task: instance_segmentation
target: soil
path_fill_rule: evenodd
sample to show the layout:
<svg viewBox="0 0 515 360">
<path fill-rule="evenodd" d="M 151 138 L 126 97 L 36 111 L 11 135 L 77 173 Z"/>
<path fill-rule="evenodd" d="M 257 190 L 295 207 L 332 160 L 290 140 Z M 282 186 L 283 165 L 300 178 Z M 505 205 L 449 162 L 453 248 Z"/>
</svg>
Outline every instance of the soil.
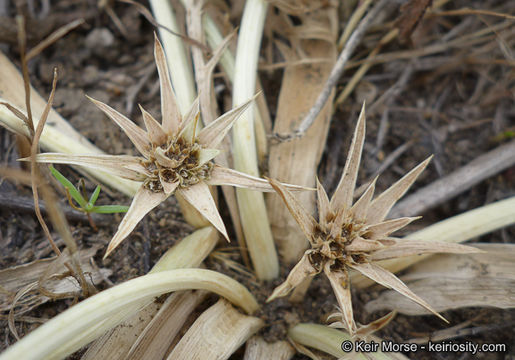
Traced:
<svg viewBox="0 0 515 360">
<path fill-rule="evenodd" d="M 116 3 L 113 8 L 131 36 L 125 37 L 109 16 L 92 1 L 67 0 L 52 4 L 52 13 L 38 22 L 47 24 L 44 33 L 29 31 L 29 47 L 37 43 L 45 35 L 72 19 L 85 16 L 86 23 L 52 45 L 29 63 L 31 84 L 45 97 L 50 93 L 53 67 L 57 65 L 59 76 L 54 106 L 71 124 L 100 148 L 111 154 L 135 154 L 135 149 L 121 130 L 86 99 L 85 94 L 108 104 L 142 125 L 137 103 L 156 116 L 160 114 L 158 79 L 153 60 L 153 28 L 133 6 Z M 402 92 L 389 106 L 388 128 L 383 140 L 377 138 L 382 114 L 377 111 L 367 114 L 367 140 L 358 183 L 363 183 L 373 175 L 386 156 L 411 140 L 414 144 L 382 173 L 377 186 L 381 191 L 430 154 L 436 154 L 433 162 L 414 186 L 414 190 L 427 185 L 507 141 L 515 124 L 513 101 L 513 82 L 499 81 L 509 74 L 506 66 L 453 64 L 438 71 L 421 69 L 416 71 Z M 184 221 L 175 199 L 172 197 L 148 215 L 130 236 L 108 259 L 102 260 L 103 250 L 94 258 L 97 265 L 112 271 L 109 281 L 114 284 L 145 274 L 168 248 L 194 229 Z M 367 86 L 381 95 L 396 82 L 407 61 L 396 60 L 375 67 L 366 75 L 360 92 L 336 110 L 318 175 L 328 192 L 332 193 L 340 177 L 354 122 Z M 268 341 L 284 339 L 288 326 L 300 322 L 323 322 L 326 316 L 335 310 L 336 301 L 326 278 L 318 275 L 311 285 L 303 302 L 295 304 L 279 299 L 264 306 L 258 315 L 268 324 L 261 332 Z M 2 208 L 0 212 L 0 268 L 4 269 L 53 255 L 52 251 L 34 216 L 19 208 Z M 462 355 L 459 359 L 515 359 L 515 311 L 483 308 L 468 308 L 442 313 L 454 325 L 472 319 L 472 332 L 458 340 L 479 343 L 503 343 L 509 345 L 508 354 Z M 515 193 L 515 166 L 482 182 L 443 204 L 422 214 L 424 218 L 411 227 L 410 231 L 480 206 L 511 196 Z M 398 314 L 393 322 L 375 335 L 401 343 L 412 338 L 428 336 L 446 326 L 435 316 L 413 317 Z M 121 220 L 121 215 L 104 215 L 95 233 L 86 220 L 70 220 L 70 228 L 79 248 L 87 248 L 100 244 L 104 249 Z M 251 275 L 227 267 L 227 263 L 211 255 L 205 266 L 227 274 L 245 284 L 263 305 L 273 289 L 288 275 L 289 267 L 283 265 L 280 278 L 271 283 L 260 283 Z M 27 334 L 41 322 L 54 316 L 72 305 L 73 299 L 50 301 L 17 319 L 16 327 L 20 335 Z M 380 288 L 353 292 L 353 301 L 357 322 L 368 323 L 385 313 L 367 314 L 363 309 L 364 303 L 378 296 Z M 19 167 L 15 136 L 0 128 L 0 160 L 3 165 Z M 281 70 L 260 72 L 273 119 L 275 110 L 275 96 L 280 88 Z M 15 200 L 32 199 L 30 188 L 4 180 L 0 184 L 0 191 Z M 473 241 L 513 243 L 515 231 L 514 227 L 493 232 Z M 15 38 L 6 36 L 1 41 L 0 48 L 19 67 L 19 52 Z M 98 204 L 130 204 L 130 199 L 112 190 L 103 189 Z M 6 313 L 0 319 L 2 329 L 0 351 L 16 341 L 7 325 Z M 55 166 L 75 184 L 81 175 L 65 166 Z M 234 242 L 219 246 L 229 249 L 233 261 L 243 264 Z M 412 359 L 434 359 L 435 353 L 406 353 Z M 439 352 L 438 359 L 457 359 L 456 354 Z M 86 178 L 87 189 L 91 192 L 97 184 Z M 61 191 L 61 207 L 67 208 L 66 198 Z M 423 23 L 422 29 L 429 32 L 434 24 Z M 351 75 L 345 74 L 339 85 L 344 86 Z M 111 285 L 103 282 L 95 285 L 100 290 Z M 226 210 L 222 214 L 226 224 L 230 223 Z M 393 44 L 389 51 L 404 47 L 399 44 Z M 6 16 L 12 18 L 14 9 L 9 8 Z M 296 355 L 295 359 L 308 359 L 302 355 Z"/>
</svg>

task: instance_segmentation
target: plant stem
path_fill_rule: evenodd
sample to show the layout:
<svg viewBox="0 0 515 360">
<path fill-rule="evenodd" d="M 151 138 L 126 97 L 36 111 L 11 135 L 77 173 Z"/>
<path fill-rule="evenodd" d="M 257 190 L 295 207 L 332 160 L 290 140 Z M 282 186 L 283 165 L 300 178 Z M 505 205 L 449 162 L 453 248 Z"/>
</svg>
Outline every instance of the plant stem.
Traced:
<svg viewBox="0 0 515 360">
<path fill-rule="evenodd" d="M 269 280 L 278 276 L 279 269 L 277 255 L 268 219 L 263 195 L 260 193 L 241 189 L 237 189 L 237 196 L 243 228 L 249 252 L 258 278 L 262 280 Z M 233 91 L 233 108 L 253 97 L 256 87 L 257 65 L 262 35 L 267 9 L 267 3 L 262 0 L 248 0 L 245 6 L 239 34 L 235 68 Z M 233 127 L 233 152 L 235 169 L 255 176 L 259 176 L 257 161 L 257 155 L 254 128 L 254 106 L 252 105 L 242 115 Z"/>
</svg>

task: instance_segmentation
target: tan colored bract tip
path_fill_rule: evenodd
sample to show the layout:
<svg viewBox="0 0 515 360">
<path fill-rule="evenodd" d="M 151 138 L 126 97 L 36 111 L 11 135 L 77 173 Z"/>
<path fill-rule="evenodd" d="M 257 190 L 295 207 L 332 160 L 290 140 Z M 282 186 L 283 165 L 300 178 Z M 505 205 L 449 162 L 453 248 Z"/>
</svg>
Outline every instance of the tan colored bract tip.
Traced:
<svg viewBox="0 0 515 360">
<path fill-rule="evenodd" d="M 353 197 L 365 135 L 365 108 L 363 104 L 341 179 L 335 192 L 330 200 L 317 179 L 317 186 L 319 221 L 315 220 L 283 185 L 273 179 L 268 181 L 280 196 L 308 239 L 311 245 L 297 265 L 292 269 L 285 282 L 274 290 L 268 301 L 287 294 L 307 278 L 323 271 L 329 279 L 341 310 L 342 322 L 351 335 L 358 331 L 354 320 L 351 299 L 349 269 L 353 269 L 382 285 L 395 290 L 414 301 L 445 321 L 429 304 L 415 294 L 399 279 L 392 273 L 375 264 L 375 261 L 397 257 L 434 252 L 472 253 L 479 250 L 468 246 L 435 242 L 426 242 L 398 239 L 389 235 L 418 218 L 408 217 L 384 221 L 385 217 L 397 200 L 406 192 L 430 161 L 431 157 L 427 159 L 408 173 L 379 196 L 372 200 L 377 177 L 358 200 L 352 205 Z"/>
<path fill-rule="evenodd" d="M 255 97 L 221 116 L 198 133 L 185 131 L 199 119 L 199 104 L 197 99 L 183 118 L 180 114 L 169 78 L 168 66 L 161 45 L 156 36 L 155 43 L 155 57 L 161 86 L 162 119 L 161 124 L 140 106 L 146 130 L 142 129 L 129 119 L 106 104 L 90 98 L 90 100 L 122 129 L 142 155 L 138 157 L 121 155 L 73 155 L 48 153 L 37 155 L 37 162 L 74 164 L 103 170 L 128 179 L 142 182 L 127 213 L 120 224 L 106 251 L 106 257 L 130 234 L 145 215 L 173 194 L 178 193 L 204 216 L 229 241 L 228 235 L 213 198 L 207 185 L 229 185 L 263 191 L 274 191 L 267 181 L 240 172 L 215 165 L 212 160 L 219 154 L 218 146 L 235 122 L 251 103 Z M 285 185 L 292 190 L 305 190 L 301 186 Z"/>
</svg>

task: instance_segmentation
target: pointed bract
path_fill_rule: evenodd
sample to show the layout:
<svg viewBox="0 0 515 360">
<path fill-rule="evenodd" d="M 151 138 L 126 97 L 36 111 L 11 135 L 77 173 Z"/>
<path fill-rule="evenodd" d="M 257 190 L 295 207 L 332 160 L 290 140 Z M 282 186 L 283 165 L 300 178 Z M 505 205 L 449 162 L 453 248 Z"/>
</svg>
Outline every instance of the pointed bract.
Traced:
<svg viewBox="0 0 515 360">
<path fill-rule="evenodd" d="M 325 190 L 322 186 L 317 176 L 316 180 L 317 192 L 317 201 L 318 207 L 319 221 L 320 225 L 325 229 L 327 225 L 327 221 L 329 214 L 331 211 L 329 200 L 327 194 Z"/>
<path fill-rule="evenodd" d="M 106 104 L 91 98 L 87 96 L 90 100 L 122 129 L 140 153 L 146 157 L 150 155 L 150 142 L 147 133 L 135 124 L 135 123 Z"/>
<path fill-rule="evenodd" d="M 220 154 L 220 150 L 214 149 L 201 149 L 199 152 L 199 157 L 198 161 L 199 165 L 202 165 L 208 162 L 213 159 Z"/>
<path fill-rule="evenodd" d="M 351 211 L 353 218 L 357 221 L 365 221 L 369 208 L 372 198 L 374 194 L 376 182 L 378 178 L 377 176 L 369 185 L 365 191 L 355 204 L 352 206 Z"/>
<path fill-rule="evenodd" d="M 56 153 L 44 153 L 36 155 L 36 161 L 42 163 L 52 163 L 77 165 L 105 171 L 110 173 L 130 180 L 141 181 L 146 178 L 146 170 L 141 164 L 141 158 L 132 156 L 124 155 L 112 156 L 114 155 L 75 155 Z M 29 158 L 25 158 L 20 161 L 29 161 Z"/>
<path fill-rule="evenodd" d="M 415 294 L 398 278 L 395 275 L 379 266 L 371 263 L 366 263 L 362 264 L 350 264 L 350 266 L 365 276 L 382 285 L 388 288 L 393 289 L 417 303 L 446 322 L 448 322 L 445 318 L 438 313 L 424 300 Z"/>
<path fill-rule="evenodd" d="M 197 97 L 193 102 L 190 107 L 188 111 L 185 115 L 180 125 L 179 132 L 179 136 L 184 136 L 187 138 L 192 136 L 185 133 L 187 132 L 189 133 L 190 127 L 193 122 L 197 122 L 200 116 L 199 97 Z M 195 128 L 190 130 L 192 135 L 195 131 L 196 133 L 197 124 L 195 124 Z"/>
<path fill-rule="evenodd" d="M 329 261 L 324 268 L 324 272 L 330 281 L 331 285 L 335 294 L 342 313 L 342 318 L 351 336 L 356 332 L 356 325 L 354 320 L 350 287 L 350 282 L 348 274 L 346 270 L 340 271 L 332 271 L 330 267 Z"/>
<path fill-rule="evenodd" d="M 270 178 L 269 180 L 270 183 L 283 200 L 290 212 L 309 241 L 312 245 L 314 244 L 313 235 L 317 228 L 318 228 L 318 224 L 315 220 L 304 208 L 292 194 L 279 182 Z"/>
<path fill-rule="evenodd" d="M 155 33 L 155 44 L 154 53 L 160 82 L 161 98 L 162 124 L 163 129 L 168 135 L 177 134 L 179 130 L 181 121 L 181 115 L 178 108 L 176 98 L 172 88 L 168 67 L 162 46 Z"/>
<path fill-rule="evenodd" d="M 376 223 L 384 220 L 386 216 L 395 203 L 400 199 L 411 186 L 420 174 L 426 167 L 433 156 L 431 156 L 409 172 L 402 178 L 390 187 L 375 199 L 371 203 L 369 211 L 367 215 L 367 223 Z"/>
<path fill-rule="evenodd" d="M 309 254 L 304 254 L 301 259 L 290 272 L 286 280 L 282 284 L 275 288 L 272 293 L 266 301 L 269 302 L 279 297 L 286 296 L 290 291 L 296 287 L 305 280 L 305 279 L 315 275 L 319 272 L 312 265 L 308 258 Z"/>
<path fill-rule="evenodd" d="M 199 142 L 207 148 L 216 148 L 231 128 L 235 122 L 251 104 L 254 100 L 256 96 L 255 96 L 249 100 L 248 101 L 224 114 L 204 128 L 200 132 L 198 135 Z"/>
<path fill-rule="evenodd" d="M 166 151 L 160 147 L 157 147 L 154 151 L 154 155 L 157 161 L 161 166 L 171 168 L 175 168 L 179 166 L 179 165 L 183 162 L 176 159 L 171 158 L 166 155 Z"/>
<path fill-rule="evenodd" d="M 120 224 L 116 233 L 113 237 L 109 244 L 104 259 L 129 235 L 144 216 L 168 197 L 164 192 L 153 192 L 141 186 L 139 189 L 133 199 L 128 211 L 125 215 Z"/>
<path fill-rule="evenodd" d="M 372 240 L 384 238 L 388 236 L 392 233 L 404 227 L 413 221 L 418 219 L 421 217 L 404 217 L 400 218 L 386 221 L 380 223 L 368 226 L 365 233 L 367 239 L 372 239 Z"/>
<path fill-rule="evenodd" d="M 361 253 L 368 253 L 370 252 L 379 250 L 384 248 L 385 247 L 381 242 L 374 240 L 364 239 L 360 237 L 356 237 L 350 244 L 346 246 L 346 250 L 350 252 Z"/>
<path fill-rule="evenodd" d="M 197 184 L 186 188 L 180 188 L 176 190 L 178 192 L 194 207 L 217 229 L 218 229 L 227 240 L 230 241 L 224 224 L 221 218 L 208 186 L 203 181 Z"/>
<path fill-rule="evenodd" d="M 270 185 L 269 181 L 256 177 L 231 169 L 220 166 L 215 164 L 212 169 L 210 178 L 205 182 L 209 185 L 225 185 L 266 192 L 270 192 L 274 191 L 273 187 Z M 290 191 L 313 190 L 312 188 L 288 184 L 281 184 Z"/>
<path fill-rule="evenodd" d="M 359 168 L 366 130 L 365 121 L 365 104 L 363 104 L 358 120 L 344 169 L 343 174 L 332 198 L 331 199 L 331 207 L 334 212 L 335 209 L 348 210 L 351 206 Z"/>
<path fill-rule="evenodd" d="M 154 119 L 151 114 L 146 111 L 140 104 L 139 107 L 142 113 L 143 119 L 147 132 L 150 142 L 155 145 L 159 146 L 165 143 L 167 139 L 167 135 L 157 120 Z"/>
<path fill-rule="evenodd" d="M 160 182 L 164 192 L 167 196 L 169 196 L 175 192 L 180 183 L 179 181 L 173 182 L 169 182 L 162 178 L 161 173 L 160 175 Z"/>
</svg>

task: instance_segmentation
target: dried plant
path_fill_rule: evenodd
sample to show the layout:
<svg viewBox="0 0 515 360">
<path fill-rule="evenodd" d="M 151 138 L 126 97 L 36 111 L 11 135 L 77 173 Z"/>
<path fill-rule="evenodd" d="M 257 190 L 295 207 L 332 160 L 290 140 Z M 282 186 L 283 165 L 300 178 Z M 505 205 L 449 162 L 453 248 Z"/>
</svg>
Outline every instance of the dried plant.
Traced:
<svg viewBox="0 0 515 360">
<path fill-rule="evenodd" d="M 140 106 L 147 131 L 142 129 L 129 119 L 104 103 L 93 99 L 91 101 L 120 126 L 138 150 L 144 156 L 110 155 L 74 155 L 54 153 L 41 154 L 36 157 L 38 162 L 75 164 L 107 171 L 127 179 L 142 182 L 128 211 L 111 241 L 106 252 L 106 257 L 129 235 L 138 223 L 146 214 L 173 194 L 177 192 L 192 205 L 228 239 L 228 235 L 209 189 L 208 185 L 229 185 L 264 191 L 272 191 L 272 187 L 264 180 L 233 170 L 216 165 L 211 160 L 220 153 L 216 148 L 238 118 L 251 103 L 252 99 L 221 116 L 195 135 L 196 123 L 199 117 L 198 101 L 194 102 L 190 110 L 183 119 L 177 107 L 174 93 L 169 78 L 168 68 L 161 44 L 155 37 L 155 57 L 160 80 L 162 113 L 162 125 Z M 304 189 L 301 187 L 287 185 L 291 189 Z"/>
<path fill-rule="evenodd" d="M 310 242 L 311 248 L 307 250 L 283 283 L 274 290 L 268 301 L 286 295 L 306 279 L 323 271 L 329 279 L 342 313 L 342 322 L 352 335 L 358 330 L 354 321 L 351 299 L 349 271 L 353 269 L 384 286 L 393 289 L 424 307 L 445 321 L 428 303 L 414 293 L 392 273 L 375 263 L 380 260 L 425 253 L 445 252 L 468 253 L 481 251 L 464 245 L 399 239 L 389 235 L 402 228 L 417 218 L 407 217 L 390 220 L 384 219 L 394 204 L 410 187 L 429 162 L 430 158 L 421 163 L 379 196 L 372 200 L 377 178 L 371 183 L 356 203 L 352 203 L 365 135 L 365 117 L 363 104 L 342 176 L 335 192 L 330 200 L 321 185 L 317 180 L 317 190 L 319 218 L 318 222 L 310 215 L 287 189 L 275 180 L 270 180 L 271 184 L 281 197 L 291 213 Z"/>
</svg>

